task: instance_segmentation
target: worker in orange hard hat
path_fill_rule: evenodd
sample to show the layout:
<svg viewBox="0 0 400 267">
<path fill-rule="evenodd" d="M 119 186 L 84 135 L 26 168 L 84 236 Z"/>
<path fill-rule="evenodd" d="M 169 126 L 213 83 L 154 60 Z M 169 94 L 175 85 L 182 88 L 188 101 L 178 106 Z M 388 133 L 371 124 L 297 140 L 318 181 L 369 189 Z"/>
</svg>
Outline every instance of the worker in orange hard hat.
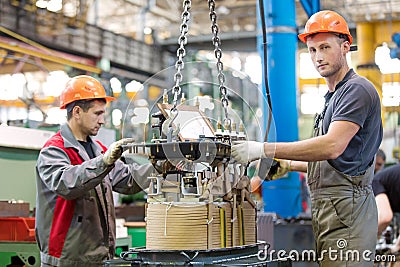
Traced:
<svg viewBox="0 0 400 267">
<path fill-rule="evenodd" d="M 299 39 L 306 44 L 313 63 L 316 69 L 325 80 L 329 90 L 325 96 L 325 105 L 315 120 L 314 136 L 310 139 L 293 142 L 262 143 L 253 141 L 248 141 L 232 146 L 231 154 L 238 162 L 246 162 L 265 157 L 276 158 L 282 162 L 287 161 L 284 168 L 279 167 L 274 171 L 282 176 L 288 171 L 296 171 L 307 172 L 307 181 L 310 192 L 313 229 L 316 242 L 316 250 L 320 266 L 332 267 L 347 266 L 373 266 L 377 231 L 377 210 L 371 186 L 374 170 L 375 155 L 381 143 L 383 135 L 380 98 L 373 84 L 349 67 L 346 58 L 353 40 L 345 19 L 334 11 L 326 10 L 315 13 L 306 23 L 304 33 L 299 34 Z M 360 258 L 349 257 L 347 251 L 359 253 Z M 343 254 L 331 254 L 333 250 Z"/>
<path fill-rule="evenodd" d="M 92 135 L 92 136 L 96 135 L 100 128 L 105 122 L 104 118 L 106 102 L 115 100 L 115 97 L 107 96 L 103 85 L 96 79 L 92 77 L 84 75 L 80 75 L 72 78 L 67 83 L 60 95 L 60 109 L 67 109 L 67 118 L 69 126 L 76 136 L 84 141 L 87 136 Z M 70 120 L 74 114 L 74 108 L 77 108 L 75 115 L 90 115 L 86 113 L 93 104 L 101 104 L 102 113 L 95 118 L 90 116 L 87 121 L 81 121 L 86 117 L 84 116 L 78 120 Z M 84 112 L 79 112 L 81 110 Z M 74 125 L 79 124 L 81 125 Z"/>
<path fill-rule="evenodd" d="M 99 141 L 93 139 L 105 121 L 106 102 L 116 99 L 107 95 L 103 87 L 99 81 L 89 76 L 82 75 L 70 78 L 60 96 L 61 103 L 60 108 L 67 109 L 67 123 L 61 126 L 60 130 L 46 142 L 39 154 L 36 167 L 37 187 L 36 218 L 36 233 L 41 255 L 41 266 L 103 266 L 103 260 L 114 258 L 116 238 L 115 213 L 113 203 L 113 191 L 125 194 L 132 194 L 140 191 L 148 186 L 147 177 L 156 170 L 149 164 L 141 166 L 134 164 L 126 164 L 120 159 L 122 152 L 122 145 L 133 141 L 128 138 L 117 141 L 111 144 L 108 149 Z"/>
</svg>

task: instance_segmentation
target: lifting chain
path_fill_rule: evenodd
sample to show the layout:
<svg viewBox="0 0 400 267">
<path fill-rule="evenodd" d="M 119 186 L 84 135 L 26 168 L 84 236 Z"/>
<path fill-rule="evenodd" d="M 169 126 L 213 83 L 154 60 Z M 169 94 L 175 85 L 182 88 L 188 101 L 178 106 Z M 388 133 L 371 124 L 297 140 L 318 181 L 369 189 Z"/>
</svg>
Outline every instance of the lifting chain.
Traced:
<svg viewBox="0 0 400 267">
<path fill-rule="evenodd" d="M 183 58 L 185 57 L 186 53 L 185 47 L 184 47 L 187 43 L 188 23 L 190 18 L 191 0 L 183 0 L 183 11 L 181 15 L 182 22 L 180 26 L 180 35 L 178 41 L 179 46 L 177 50 L 177 56 L 178 58 L 175 64 L 176 74 L 175 72 L 174 79 L 175 84 L 172 89 L 174 97 L 173 98 L 173 107 L 171 110 L 171 115 L 175 115 L 173 119 L 177 116 L 177 110 L 178 98 L 181 94 L 181 89 L 180 84 L 183 80 L 183 76 L 181 71 L 184 69 L 184 63 Z"/>
<path fill-rule="evenodd" d="M 208 4 L 210 12 L 209 13 L 210 19 L 212 23 L 211 28 L 213 35 L 212 42 L 215 48 L 214 53 L 217 60 L 216 66 L 218 73 L 217 77 L 219 82 L 219 87 L 221 98 L 221 103 L 224 110 L 225 119 L 224 120 L 224 124 L 232 125 L 228 115 L 228 104 L 229 104 L 227 96 L 227 89 L 225 85 L 225 76 L 223 73 L 223 64 L 221 60 L 222 55 L 222 51 L 220 47 L 221 43 L 220 37 L 218 35 L 219 29 L 217 23 L 217 15 L 215 11 L 215 0 L 208 0 Z"/>
</svg>

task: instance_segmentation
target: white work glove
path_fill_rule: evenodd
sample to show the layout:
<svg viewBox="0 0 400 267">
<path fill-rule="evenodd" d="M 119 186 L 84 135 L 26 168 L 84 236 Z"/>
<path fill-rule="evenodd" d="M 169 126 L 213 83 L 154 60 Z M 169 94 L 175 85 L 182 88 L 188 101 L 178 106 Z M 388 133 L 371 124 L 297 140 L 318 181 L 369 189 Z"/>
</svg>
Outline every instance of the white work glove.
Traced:
<svg viewBox="0 0 400 267">
<path fill-rule="evenodd" d="M 238 162 L 242 163 L 246 163 L 250 161 L 252 161 L 265 157 L 264 148 L 264 143 L 253 141 L 245 141 L 241 142 L 235 142 L 233 146 L 231 148 L 231 156 Z"/>
<path fill-rule="evenodd" d="M 123 145 L 125 145 L 134 141 L 134 139 L 130 138 L 125 138 L 111 144 L 103 156 L 103 160 L 106 165 L 109 166 L 115 163 L 115 161 L 119 159 L 121 156 L 123 151 L 122 146 Z"/>
<path fill-rule="evenodd" d="M 267 178 L 268 176 L 269 180 L 275 180 L 280 178 L 286 175 L 290 170 L 290 165 L 291 161 L 289 160 L 274 159 L 279 162 L 279 164 L 278 168 L 277 168 L 275 173 L 268 173 Z"/>
</svg>

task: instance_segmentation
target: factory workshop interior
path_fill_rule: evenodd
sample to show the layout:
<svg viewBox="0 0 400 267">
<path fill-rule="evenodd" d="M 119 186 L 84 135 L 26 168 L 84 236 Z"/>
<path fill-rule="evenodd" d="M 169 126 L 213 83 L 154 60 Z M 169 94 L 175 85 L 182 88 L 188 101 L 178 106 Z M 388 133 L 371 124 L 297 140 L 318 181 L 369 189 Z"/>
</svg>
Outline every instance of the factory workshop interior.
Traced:
<svg viewBox="0 0 400 267">
<path fill-rule="evenodd" d="M 341 15 L 347 22 L 352 41 L 346 62 L 358 74 L 371 82 L 380 98 L 383 135 L 379 148 L 385 153 L 383 170 L 398 164 L 400 156 L 400 51 L 400 0 L 71 0 L 0 0 L 0 267 L 42 267 L 37 230 L 37 166 L 40 152 L 47 142 L 67 121 L 67 109 L 61 109 L 63 89 L 71 78 L 89 76 L 100 82 L 111 101 L 107 101 L 103 125 L 93 137 L 110 149 L 121 139 L 130 138 L 130 142 L 119 143 L 120 160 L 126 165 L 153 166 L 155 171 L 141 179 L 146 182 L 137 193 L 113 193 L 110 203 L 115 211 L 115 241 L 110 258 L 102 260 L 102 266 L 343 266 L 365 266 L 361 265 L 322 265 L 317 255 L 312 223 L 312 209 L 306 172 L 290 171 L 291 162 L 272 157 L 244 163 L 234 160 L 234 146 L 247 141 L 270 142 L 295 142 L 312 138 L 316 115 L 324 109 L 328 84 L 315 68 L 306 45 L 297 37 L 304 32 L 306 23 L 312 15 L 322 10 L 331 10 Z M 376 236 L 371 266 L 400 266 L 400 253 L 392 249 L 400 236 L 400 217 L 395 211 L 386 228 Z M 346 250 L 347 240 L 338 238 L 334 252 L 341 257 Z M 352 251 L 350 262 L 357 262 L 357 255 Z M 272 178 L 283 169 L 287 170 L 278 179 Z M 85 266 L 52 263 L 56 266 Z M 94 194 L 104 190 L 102 183 Z"/>
</svg>

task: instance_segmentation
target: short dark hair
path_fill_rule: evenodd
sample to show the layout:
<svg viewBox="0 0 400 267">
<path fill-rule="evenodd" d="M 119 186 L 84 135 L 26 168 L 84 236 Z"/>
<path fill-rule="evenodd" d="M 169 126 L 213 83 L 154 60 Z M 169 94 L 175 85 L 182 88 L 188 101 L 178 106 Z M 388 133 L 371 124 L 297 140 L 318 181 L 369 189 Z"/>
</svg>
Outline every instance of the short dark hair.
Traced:
<svg viewBox="0 0 400 267">
<path fill-rule="evenodd" d="M 348 35 L 346 34 L 340 33 L 339 35 L 338 33 L 338 37 L 341 39 L 344 39 L 346 41 L 350 41 Z"/>
<path fill-rule="evenodd" d="M 381 157 L 385 162 L 386 160 L 386 156 L 383 150 L 382 149 L 378 149 L 377 154 L 376 152 L 376 157 Z"/>
<path fill-rule="evenodd" d="M 95 98 L 97 99 L 82 100 L 78 100 L 68 104 L 66 107 L 67 113 L 67 120 L 70 120 L 72 117 L 72 113 L 73 109 L 75 106 L 79 106 L 84 112 L 87 112 L 90 108 L 94 106 L 94 101 L 100 101 L 104 103 L 108 102 L 103 98 Z"/>
</svg>

